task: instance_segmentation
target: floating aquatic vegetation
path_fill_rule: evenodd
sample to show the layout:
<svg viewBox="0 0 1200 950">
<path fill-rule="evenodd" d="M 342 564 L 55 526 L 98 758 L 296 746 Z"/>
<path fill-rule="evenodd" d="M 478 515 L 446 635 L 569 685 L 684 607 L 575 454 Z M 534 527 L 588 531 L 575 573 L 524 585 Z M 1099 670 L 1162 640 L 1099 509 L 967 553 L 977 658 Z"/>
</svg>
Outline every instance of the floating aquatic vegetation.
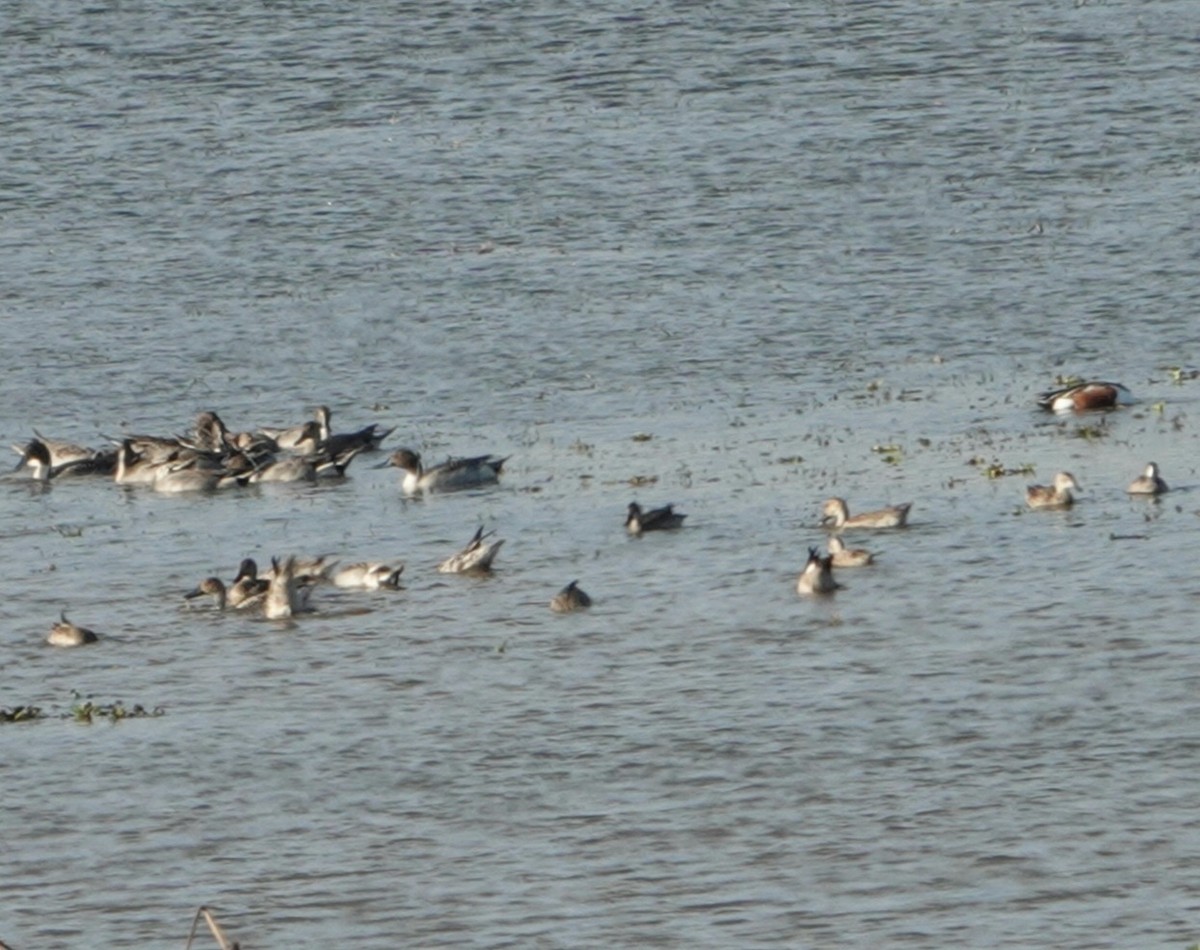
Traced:
<svg viewBox="0 0 1200 950">
<path fill-rule="evenodd" d="M 78 722 L 92 723 L 98 718 L 116 722 L 123 719 L 159 717 L 165 714 L 165 710 L 160 706 L 149 710 L 139 703 L 127 708 L 122 701 L 97 704 L 89 697 L 84 697 L 77 691 L 72 691 L 73 702 L 69 709 L 57 711 L 53 715 L 60 719 L 72 719 Z M 0 724 L 23 722 L 46 719 L 51 717 L 40 707 L 29 705 L 22 705 L 11 707 L 0 707 Z"/>
<path fill-rule="evenodd" d="M 1102 422 L 1098 424 L 1088 424 L 1077 426 L 1072 434 L 1073 437 L 1093 441 L 1103 438 L 1109 435 L 1109 428 L 1106 422 Z"/>
<path fill-rule="evenodd" d="M 646 442 L 653 439 L 653 435 L 649 433 L 640 432 L 634 434 L 631 439 L 636 442 Z"/>
<path fill-rule="evenodd" d="M 628 480 L 628 484 L 633 487 L 642 487 L 655 484 L 658 480 L 658 475 L 652 475 L 648 476 L 644 475 L 635 475 Z"/>
<path fill-rule="evenodd" d="M 1030 476 L 1035 474 L 1035 466 L 1031 463 L 1023 463 L 1018 466 L 1008 466 L 996 459 L 989 462 L 979 457 L 974 457 L 968 460 L 968 464 L 977 467 L 986 478 L 993 479 L 1010 476 Z"/>
<path fill-rule="evenodd" d="M 141 704 L 137 704 L 127 709 L 121 701 L 107 704 L 95 704 L 89 699 L 82 703 L 78 703 L 71 707 L 70 715 L 76 722 L 92 723 L 96 718 L 107 719 L 114 723 L 123 719 L 132 718 L 145 718 L 161 716 L 165 713 L 162 707 L 156 707 L 152 710 L 146 710 Z"/>
<path fill-rule="evenodd" d="M 881 455 L 883 461 L 888 464 L 896 465 L 902 463 L 904 456 L 904 451 L 902 446 L 894 444 L 887 445 L 876 445 L 872 446 L 872 452 Z"/>
</svg>

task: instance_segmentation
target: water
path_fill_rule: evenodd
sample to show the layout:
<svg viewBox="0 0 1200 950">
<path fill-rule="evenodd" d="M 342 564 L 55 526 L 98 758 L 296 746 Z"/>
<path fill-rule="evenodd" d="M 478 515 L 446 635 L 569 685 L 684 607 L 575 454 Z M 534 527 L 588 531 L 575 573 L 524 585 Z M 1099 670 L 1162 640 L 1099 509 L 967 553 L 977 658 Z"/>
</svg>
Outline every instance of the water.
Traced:
<svg viewBox="0 0 1200 950">
<path fill-rule="evenodd" d="M 413 501 L 400 497 L 395 473 L 357 460 L 345 485 L 170 499 L 101 482 L 0 486 L 3 705 L 40 704 L 51 718 L 0 729 L 5 808 L 0 938 L 21 948 L 178 945 L 202 903 L 246 946 L 834 946 L 1182 947 L 1195 940 L 1197 826 L 1188 795 L 1200 758 L 1190 722 L 1200 670 L 1193 654 L 1196 382 L 1174 383 L 1166 367 L 1193 365 L 1199 137 L 1189 81 L 1200 16 L 1192 4 L 897 3 L 620 7 L 527 3 L 498 7 L 43 4 L 9 10 L 4 28 L 0 432 L 11 443 L 39 430 L 92 444 L 119 432 L 179 432 L 204 408 L 237 427 L 298 422 L 317 401 L 333 406 L 335 429 L 382 421 L 430 458 L 490 450 L 513 455 L 500 489 Z M 182 609 L 180 595 L 202 577 L 289 550 L 406 561 L 402 593 L 320 593 L 320 613 L 290 626 Z M 828 602 L 801 601 L 793 589 L 823 499 L 837 492 L 856 508 L 914 499 L 913 526 L 901 535 L 855 537 L 881 556 Z M 1101 420 L 1039 416 L 1032 395 L 1070 371 L 1124 380 L 1143 401 Z M 1071 513 L 1023 513 L 1024 477 L 984 478 L 988 463 L 1073 471 L 1087 490 Z M 432 568 L 482 524 L 507 540 L 491 580 L 442 577 Z M 164 708 L 162 717 L 84 726 L 62 718 L 73 693 Z M 633 541 L 620 528 L 632 498 L 689 512 L 685 531 Z M 107 635 L 95 649 L 55 651 L 41 641 L 60 609 Z M 1121 488 L 1153 457 L 1176 490 L 1159 503 L 1127 499 Z M 549 597 L 574 577 L 597 603 L 582 615 L 551 615 Z"/>
</svg>

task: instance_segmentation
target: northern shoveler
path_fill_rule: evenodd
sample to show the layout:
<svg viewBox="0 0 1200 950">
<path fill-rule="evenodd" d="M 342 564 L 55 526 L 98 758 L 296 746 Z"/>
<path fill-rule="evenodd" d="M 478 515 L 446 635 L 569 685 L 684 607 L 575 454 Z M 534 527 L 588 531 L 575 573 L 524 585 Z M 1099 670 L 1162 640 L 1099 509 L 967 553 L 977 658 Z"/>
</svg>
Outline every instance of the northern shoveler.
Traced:
<svg viewBox="0 0 1200 950">
<path fill-rule="evenodd" d="M 1079 410 L 1109 409 L 1118 406 L 1132 404 L 1135 400 L 1129 390 L 1120 383 L 1101 381 L 1085 381 L 1042 393 L 1038 398 L 1038 404 L 1041 408 L 1055 412 L 1069 412 Z"/>
</svg>

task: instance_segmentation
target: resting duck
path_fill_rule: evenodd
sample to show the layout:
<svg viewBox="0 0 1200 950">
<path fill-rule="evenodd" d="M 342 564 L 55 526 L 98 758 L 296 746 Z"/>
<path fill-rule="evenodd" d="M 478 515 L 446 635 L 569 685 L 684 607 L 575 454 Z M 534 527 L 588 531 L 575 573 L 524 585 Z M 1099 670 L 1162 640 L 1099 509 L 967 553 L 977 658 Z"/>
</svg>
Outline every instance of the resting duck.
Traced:
<svg viewBox="0 0 1200 950">
<path fill-rule="evenodd" d="M 99 637 L 94 631 L 77 625 L 66 618 L 64 609 L 60 614 L 60 621 L 54 624 L 47 638 L 47 643 L 54 646 L 69 647 L 84 645 L 98 642 Z"/>
<path fill-rule="evenodd" d="M 834 497 L 825 501 L 822 506 L 822 524 L 831 524 L 834 529 L 850 528 L 877 529 L 897 528 L 906 526 L 908 514 L 912 506 L 911 502 L 895 505 L 872 511 L 850 516 L 846 502 L 843 498 Z"/>
<path fill-rule="evenodd" d="M 1132 481 L 1125 491 L 1130 494 L 1157 495 L 1168 491 L 1168 486 L 1161 477 L 1158 465 L 1151 461 L 1146 467 L 1143 474 Z"/>
<path fill-rule="evenodd" d="M 1077 491 L 1082 490 L 1073 476 L 1070 472 L 1060 472 L 1055 475 L 1052 485 L 1031 485 L 1026 488 L 1026 499 L 1029 507 L 1036 509 L 1059 509 L 1071 507 L 1075 501 L 1071 490 Z"/>
<path fill-rule="evenodd" d="M 628 511 L 625 526 L 630 535 L 639 536 L 645 531 L 663 530 L 673 530 L 681 527 L 687 515 L 674 512 L 672 503 L 650 511 L 644 511 L 637 502 L 631 502 L 628 507 Z"/>
<path fill-rule="evenodd" d="M 828 544 L 833 566 L 842 568 L 867 566 L 874 563 L 875 554 L 863 548 L 847 548 L 842 539 L 836 535 L 831 535 Z"/>
</svg>

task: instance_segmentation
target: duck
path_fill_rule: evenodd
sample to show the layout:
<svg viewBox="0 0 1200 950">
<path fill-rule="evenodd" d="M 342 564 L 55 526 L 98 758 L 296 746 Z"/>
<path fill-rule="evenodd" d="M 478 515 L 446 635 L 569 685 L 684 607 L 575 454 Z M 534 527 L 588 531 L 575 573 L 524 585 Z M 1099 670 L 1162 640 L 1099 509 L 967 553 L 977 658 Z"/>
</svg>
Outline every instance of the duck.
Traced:
<svg viewBox="0 0 1200 950">
<path fill-rule="evenodd" d="M 184 594 L 184 599 L 193 600 L 201 597 L 210 596 L 215 600 L 217 610 L 224 610 L 230 605 L 228 601 L 228 591 L 224 583 L 218 577 L 210 576 L 201 581 L 194 589 Z M 259 597 L 259 605 L 263 598 Z"/>
<path fill-rule="evenodd" d="M 383 440 L 394 431 L 394 427 L 385 429 L 381 424 L 373 423 L 354 432 L 344 433 L 333 433 L 331 429 L 331 411 L 326 405 L 316 407 L 315 418 L 319 432 L 319 449 L 331 455 L 337 455 L 349 449 L 366 450 L 371 451 L 378 450 Z"/>
<path fill-rule="evenodd" d="M 850 516 L 848 506 L 844 499 L 837 497 L 826 499 L 822 506 L 822 524 L 829 525 L 838 530 L 845 528 L 882 529 L 905 527 L 912 503 L 908 502 Z"/>
<path fill-rule="evenodd" d="M 556 594 L 550 602 L 550 609 L 555 612 L 560 613 L 570 612 L 591 607 L 592 601 L 588 594 L 578 587 L 578 580 L 573 580 Z"/>
<path fill-rule="evenodd" d="M 235 609 L 242 609 L 257 605 L 265 596 L 270 584 L 270 579 L 258 576 L 257 562 L 252 558 L 244 558 L 240 563 L 238 572 L 227 593 L 229 606 Z"/>
<path fill-rule="evenodd" d="M 1031 485 L 1027 487 L 1026 494 L 1027 503 L 1031 509 L 1059 509 L 1071 507 L 1075 501 L 1072 491 L 1080 491 L 1081 488 L 1072 474 L 1064 471 L 1055 475 L 1052 485 Z"/>
<path fill-rule="evenodd" d="M 27 464 L 27 456 L 35 446 L 40 446 L 39 452 L 44 449 L 49 458 L 49 464 L 51 468 L 67 474 L 111 474 L 116 458 L 115 449 L 91 449 L 63 440 L 49 438 L 43 435 L 35 428 L 33 438 L 26 444 L 12 444 L 12 448 L 21 458 L 15 468 L 19 469 Z"/>
<path fill-rule="evenodd" d="M 304 587 L 310 587 L 328 581 L 338 563 L 337 560 L 330 560 L 330 555 L 323 554 L 318 556 L 293 556 L 293 572 L 298 584 Z M 277 559 L 272 559 L 272 566 L 260 576 L 270 580 L 274 578 L 279 567 Z"/>
<path fill-rule="evenodd" d="M 1154 462 L 1148 462 L 1143 474 L 1133 480 L 1126 489 L 1128 494 L 1157 495 L 1168 491 L 1168 486 L 1160 475 L 1159 466 Z"/>
<path fill-rule="evenodd" d="M 1040 393 L 1037 402 L 1040 407 L 1049 411 L 1060 413 L 1082 410 L 1110 409 L 1118 406 L 1129 405 L 1136 401 L 1127 387 L 1120 383 L 1104 381 L 1087 381 L 1075 383 L 1055 390 Z"/>
<path fill-rule="evenodd" d="M 272 559 L 273 571 L 263 604 L 263 614 L 269 619 L 289 619 L 300 613 L 309 611 L 308 596 L 312 587 L 301 587 L 296 571 L 297 561 L 296 556 L 288 556 L 281 563 L 277 557 Z"/>
<path fill-rule="evenodd" d="M 53 625 L 46 641 L 50 645 L 54 646 L 67 647 L 79 646 L 98 642 L 99 638 L 95 632 L 87 628 L 82 627 L 68 620 L 63 609 L 60 613 L 60 621 Z"/>
<path fill-rule="evenodd" d="M 303 450 L 309 448 L 315 448 L 320 439 L 320 426 L 314 421 L 310 420 L 295 426 L 287 427 L 259 427 L 256 434 L 270 440 L 278 450 Z"/>
<path fill-rule="evenodd" d="M 399 580 L 404 569 L 403 565 L 396 566 L 379 562 L 359 562 L 342 567 L 334 572 L 330 578 L 333 585 L 340 588 L 350 588 L 370 590 L 388 589 L 395 590 L 400 588 Z"/>
<path fill-rule="evenodd" d="M 246 484 L 246 476 L 232 475 L 223 470 L 218 470 L 201 467 L 193 459 L 181 462 L 162 464 L 154 467 L 154 478 L 150 486 L 159 493 L 177 494 L 195 492 L 207 492 Z"/>
<path fill-rule="evenodd" d="M 636 501 L 628 505 L 625 526 L 628 532 L 636 537 L 647 531 L 664 530 L 673 530 L 681 527 L 687 515 L 674 512 L 672 503 L 659 508 L 644 511 Z"/>
<path fill-rule="evenodd" d="M 402 448 L 392 453 L 385 464 L 399 468 L 405 472 L 401 489 L 408 494 L 426 491 L 450 491 L 474 488 L 497 483 L 507 457 L 498 457 L 492 454 L 469 457 L 451 458 L 428 469 L 423 466 L 420 454 L 410 449 Z"/>
<path fill-rule="evenodd" d="M 155 480 L 157 466 L 151 463 L 134 448 L 134 442 L 130 439 L 124 439 L 118 446 L 114 471 L 114 480 L 117 484 L 128 485 L 140 484 L 151 485 Z"/>
<path fill-rule="evenodd" d="M 866 566 L 874 564 L 875 554 L 863 548 L 847 548 L 842 539 L 836 535 L 830 535 L 828 542 L 828 546 L 833 566 L 841 568 L 848 568 Z"/>
<path fill-rule="evenodd" d="M 61 453 L 55 454 L 44 440 L 37 436 L 24 446 L 12 446 L 22 456 L 15 469 L 28 468 L 32 480 L 45 483 L 52 479 L 67 476 L 99 474 L 109 474 L 112 470 L 113 457 L 96 453 L 73 458 L 64 458 Z"/>
<path fill-rule="evenodd" d="M 808 559 L 797 581 L 797 593 L 804 595 L 820 595 L 832 593 L 841 586 L 834 579 L 832 571 L 833 555 L 822 556 L 817 547 L 810 547 Z"/>
<path fill-rule="evenodd" d="M 482 525 L 467 545 L 460 551 L 439 564 L 437 570 L 442 573 L 480 573 L 490 571 L 494 559 L 504 541 L 500 539 L 489 544 L 485 541 L 495 533 L 493 531 L 485 534 Z"/>
<path fill-rule="evenodd" d="M 50 438 L 43 435 L 35 428 L 33 431 L 35 440 L 41 442 L 47 449 L 51 457 L 51 466 L 58 466 L 66 463 L 79 461 L 95 457 L 98 453 L 94 450 L 66 440 Z M 24 449 L 14 445 L 14 450 L 23 455 Z"/>
</svg>

